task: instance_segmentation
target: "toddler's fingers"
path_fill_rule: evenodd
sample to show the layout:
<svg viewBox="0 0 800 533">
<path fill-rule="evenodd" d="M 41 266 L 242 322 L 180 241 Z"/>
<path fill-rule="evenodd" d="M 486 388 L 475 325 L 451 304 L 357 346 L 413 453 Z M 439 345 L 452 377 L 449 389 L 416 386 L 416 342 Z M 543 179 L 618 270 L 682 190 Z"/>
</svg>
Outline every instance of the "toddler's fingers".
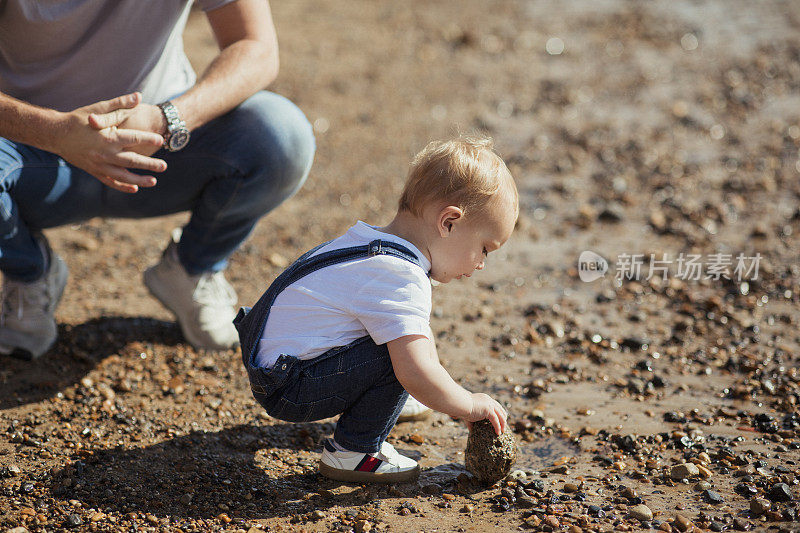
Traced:
<svg viewBox="0 0 800 533">
<path fill-rule="evenodd" d="M 503 429 L 501 429 L 501 422 L 500 417 L 498 417 L 496 412 L 491 411 L 488 418 L 492 425 L 495 431 L 498 436 L 503 433 Z"/>
<path fill-rule="evenodd" d="M 506 415 L 505 411 L 501 407 L 499 411 L 500 412 L 496 412 L 497 415 L 500 428 L 500 432 L 501 434 L 505 432 L 506 430 L 507 424 Z"/>
</svg>

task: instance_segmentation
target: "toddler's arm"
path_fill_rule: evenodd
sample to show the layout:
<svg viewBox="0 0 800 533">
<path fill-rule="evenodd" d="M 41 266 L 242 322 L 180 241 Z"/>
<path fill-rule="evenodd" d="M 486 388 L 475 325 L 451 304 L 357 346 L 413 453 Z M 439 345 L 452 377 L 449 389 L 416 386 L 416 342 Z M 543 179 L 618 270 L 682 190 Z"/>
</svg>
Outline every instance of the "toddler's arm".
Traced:
<svg viewBox="0 0 800 533">
<path fill-rule="evenodd" d="M 434 342 L 422 335 L 407 335 L 387 343 L 395 374 L 399 381 L 410 394 L 426 406 L 454 417 L 462 419 L 470 423 L 485 419 L 489 419 L 498 435 L 505 431 L 507 414 L 501 405 L 486 394 L 478 393 L 471 393 L 456 383 L 440 363 Z"/>
</svg>

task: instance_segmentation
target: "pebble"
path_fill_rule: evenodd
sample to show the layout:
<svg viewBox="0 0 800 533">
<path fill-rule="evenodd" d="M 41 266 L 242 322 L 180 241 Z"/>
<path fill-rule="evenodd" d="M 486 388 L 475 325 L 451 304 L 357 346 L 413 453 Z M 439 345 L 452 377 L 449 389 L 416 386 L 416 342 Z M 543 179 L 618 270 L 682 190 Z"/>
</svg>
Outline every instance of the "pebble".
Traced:
<svg viewBox="0 0 800 533">
<path fill-rule="evenodd" d="M 752 524 L 744 519 L 736 517 L 733 521 L 733 529 L 740 531 L 747 531 L 752 528 Z"/>
<path fill-rule="evenodd" d="M 69 514 L 67 518 L 67 523 L 69 527 L 75 527 L 79 526 L 83 524 L 83 521 L 79 515 L 72 513 L 74 514 Z"/>
<path fill-rule="evenodd" d="M 712 475 L 712 471 L 707 468 L 706 467 L 701 465 L 697 465 L 697 467 L 699 474 L 703 479 L 707 479 L 711 477 Z"/>
<path fill-rule="evenodd" d="M 706 490 L 702 493 L 704 498 L 708 503 L 715 504 L 720 504 L 724 502 L 724 499 L 718 492 L 710 490 Z"/>
<path fill-rule="evenodd" d="M 759 516 L 767 511 L 771 509 L 771 503 L 766 498 L 755 497 L 750 500 L 750 511 L 753 516 Z"/>
<path fill-rule="evenodd" d="M 710 482 L 706 481 L 701 481 L 696 484 L 695 483 L 694 489 L 701 492 L 706 490 L 710 490 L 713 486 Z"/>
<path fill-rule="evenodd" d="M 653 519 L 653 512 L 648 506 L 643 504 L 639 504 L 629 508 L 628 513 L 629 516 L 640 521 L 649 521 Z"/>
<path fill-rule="evenodd" d="M 26 527 L 19 526 L 8 530 L 7 533 L 29 533 L 29 531 Z"/>
<path fill-rule="evenodd" d="M 776 501 L 791 501 L 793 497 L 789 486 L 785 483 L 777 483 L 772 486 L 768 495 L 771 500 Z"/>
<path fill-rule="evenodd" d="M 699 476 L 700 472 L 697 465 L 690 463 L 682 463 L 672 467 L 670 471 L 670 477 L 674 480 L 679 480 L 686 479 Z"/>
<path fill-rule="evenodd" d="M 686 517 L 681 514 L 676 515 L 673 523 L 676 528 L 677 529 L 682 532 L 688 531 L 692 526 L 692 522 Z"/>
<path fill-rule="evenodd" d="M 555 516 L 549 515 L 544 518 L 544 523 L 549 526 L 553 528 L 558 528 L 560 527 L 560 523 L 558 519 Z"/>
<path fill-rule="evenodd" d="M 568 493 L 572 493 L 576 492 L 580 489 L 579 488 L 576 484 L 572 483 L 565 483 L 564 487 L 563 488 L 564 492 Z"/>
</svg>

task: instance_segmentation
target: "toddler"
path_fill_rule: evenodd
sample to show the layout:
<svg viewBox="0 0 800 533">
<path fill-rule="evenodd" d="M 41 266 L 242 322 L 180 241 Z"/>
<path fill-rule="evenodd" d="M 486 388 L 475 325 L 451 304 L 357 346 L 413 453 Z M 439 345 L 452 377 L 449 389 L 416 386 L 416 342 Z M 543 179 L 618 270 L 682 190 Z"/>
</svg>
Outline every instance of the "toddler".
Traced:
<svg viewBox="0 0 800 533">
<path fill-rule="evenodd" d="M 357 222 L 345 234 L 304 254 L 278 277 L 251 310 L 242 308 L 234 322 L 240 333 L 243 360 L 255 398 L 273 418 L 293 422 L 307 422 L 340 415 L 332 438 L 325 441 L 319 465 L 321 474 L 340 481 L 390 483 L 414 480 L 420 472 L 417 462 L 398 453 L 385 439 L 397 420 L 410 393 L 424 405 L 469 423 L 489 419 L 498 435 L 505 430 L 507 413 L 497 401 L 483 393 L 471 393 L 456 383 L 439 362 L 429 322 L 431 307 L 431 279 L 445 284 L 484 268 L 484 258 L 507 242 L 518 216 L 518 192 L 504 161 L 493 152 L 490 139 L 462 138 L 429 144 L 413 160 L 395 218 L 383 228 Z"/>
</svg>

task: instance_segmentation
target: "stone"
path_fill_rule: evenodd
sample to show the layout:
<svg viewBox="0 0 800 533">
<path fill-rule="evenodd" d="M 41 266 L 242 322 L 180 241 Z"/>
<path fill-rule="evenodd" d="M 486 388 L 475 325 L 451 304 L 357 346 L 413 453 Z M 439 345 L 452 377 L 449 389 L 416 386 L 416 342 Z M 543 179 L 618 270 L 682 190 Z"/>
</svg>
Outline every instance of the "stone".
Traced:
<svg viewBox="0 0 800 533">
<path fill-rule="evenodd" d="M 706 468 L 706 467 L 701 465 L 697 465 L 697 468 L 699 472 L 700 477 L 704 479 L 708 479 L 709 478 L 713 475 L 710 469 Z"/>
<path fill-rule="evenodd" d="M 694 489 L 700 492 L 704 491 L 709 490 L 713 487 L 713 485 L 707 481 L 701 481 L 697 483 L 696 483 L 694 487 Z"/>
<path fill-rule="evenodd" d="M 510 472 L 516 458 L 516 442 L 513 434 L 508 430 L 500 436 L 496 434 L 492 424 L 487 420 L 481 420 L 473 424 L 468 437 L 465 453 L 465 464 L 468 471 L 475 475 L 478 480 L 487 484 L 492 484 L 506 477 Z"/>
<path fill-rule="evenodd" d="M 702 493 L 704 498 L 708 503 L 715 504 L 720 504 L 724 502 L 724 498 L 720 494 L 715 491 L 710 490 L 706 490 Z"/>
<path fill-rule="evenodd" d="M 777 483 L 772 486 L 768 495 L 769 498 L 774 501 L 791 501 L 793 498 L 790 488 L 786 483 Z"/>
<path fill-rule="evenodd" d="M 750 500 L 750 511 L 753 516 L 759 516 L 767 511 L 771 509 L 771 504 L 768 499 L 756 497 Z"/>
<path fill-rule="evenodd" d="M 640 521 L 649 521 L 653 519 L 653 512 L 648 506 L 643 504 L 639 504 L 629 508 L 628 512 L 628 516 L 629 516 Z"/>
<path fill-rule="evenodd" d="M 576 484 L 572 483 L 565 483 L 564 487 L 563 488 L 564 492 L 569 493 L 573 493 L 578 492 L 579 488 Z"/>
<path fill-rule="evenodd" d="M 673 522 L 675 528 L 682 532 L 688 531 L 692 526 L 692 522 L 686 517 L 682 515 L 678 514 L 675 518 Z"/>
<path fill-rule="evenodd" d="M 672 467 L 670 471 L 670 477 L 674 480 L 679 480 L 686 479 L 699 476 L 700 472 L 696 464 L 690 463 L 682 463 Z"/>
</svg>

